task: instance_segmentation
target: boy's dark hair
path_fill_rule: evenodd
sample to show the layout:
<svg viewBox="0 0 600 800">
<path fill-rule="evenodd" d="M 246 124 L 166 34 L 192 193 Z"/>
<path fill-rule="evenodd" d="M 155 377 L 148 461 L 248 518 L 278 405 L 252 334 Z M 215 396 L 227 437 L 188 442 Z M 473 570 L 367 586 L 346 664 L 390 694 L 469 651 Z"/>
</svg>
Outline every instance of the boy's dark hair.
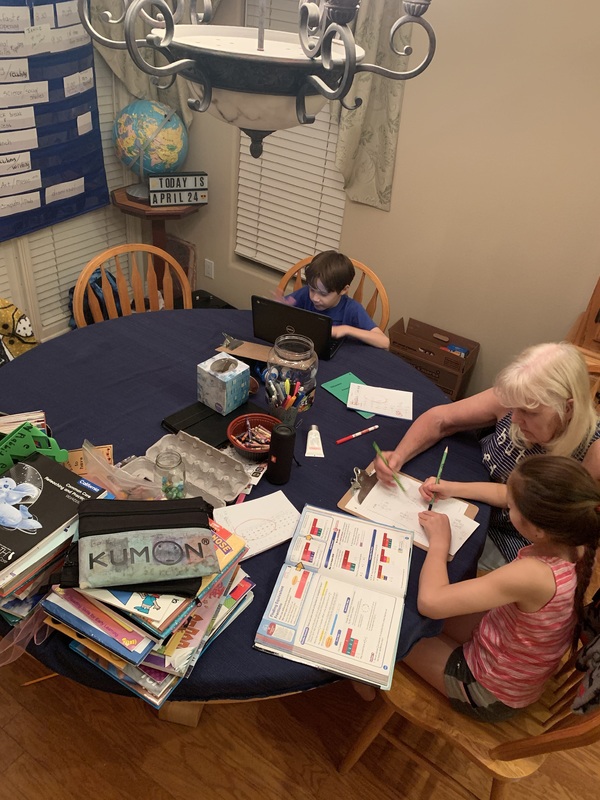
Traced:
<svg viewBox="0 0 600 800">
<path fill-rule="evenodd" d="M 355 269 L 350 259 L 345 255 L 334 250 L 327 250 L 316 255 L 305 269 L 306 280 L 308 285 L 315 288 L 318 280 L 330 292 L 334 291 L 340 293 L 351 283 L 355 275 Z"/>
</svg>

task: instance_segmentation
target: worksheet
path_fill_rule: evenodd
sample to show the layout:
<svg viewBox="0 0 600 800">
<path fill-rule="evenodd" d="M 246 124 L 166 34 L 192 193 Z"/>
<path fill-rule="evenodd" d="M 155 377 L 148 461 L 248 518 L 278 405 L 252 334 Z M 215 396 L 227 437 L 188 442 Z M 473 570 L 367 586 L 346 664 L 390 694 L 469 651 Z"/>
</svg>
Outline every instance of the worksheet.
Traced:
<svg viewBox="0 0 600 800">
<path fill-rule="evenodd" d="M 358 491 L 345 505 L 346 510 L 356 515 L 375 521 L 414 531 L 414 543 L 427 548 L 428 540 L 420 525 L 418 518 L 419 512 L 427 509 L 428 503 L 420 496 L 418 489 L 422 482 L 400 473 L 399 478 L 405 490 L 404 493 L 395 483 L 391 488 L 378 481 L 368 493 L 362 503 L 358 503 Z M 452 533 L 450 556 L 454 555 L 480 524 L 465 515 L 469 504 L 461 500 L 453 498 L 436 500 L 432 509 L 449 517 Z"/>
<path fill-rule="evenodd" d="M 357 383 L 350 383 L 347 407 L 355 410 L 359 410 L 396 418 L 400 418 L 412 420 L 413 416 L 413 393 L 400 390 L 375 387 Z"/>
<path fill-rule="evenodd" d="M 247 559 L 265 550 L 275 546 L 291 538 L 301 514 L 280 490 L 264 497 L 221 508 L 215 508 L 213 514 L 214 520 L 231 532 L 243 538 L 249 549 L 243 560 Z"/>
</svg>

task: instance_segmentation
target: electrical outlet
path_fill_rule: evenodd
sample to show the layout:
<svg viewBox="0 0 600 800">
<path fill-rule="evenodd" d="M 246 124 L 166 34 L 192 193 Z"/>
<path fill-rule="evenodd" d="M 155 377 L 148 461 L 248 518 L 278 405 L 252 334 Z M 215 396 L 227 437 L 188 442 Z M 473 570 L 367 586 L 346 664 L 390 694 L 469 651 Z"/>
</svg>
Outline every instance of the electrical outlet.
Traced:
<svg viewBox="0 0 600 800">
<path fill-rule="evenodd" d="M 204 272 L 205 276 L 211 279 L 214 279 L 214 261 L 207 259 L 205 259 L 204 266 L 205 267 Z"/>
</svg>

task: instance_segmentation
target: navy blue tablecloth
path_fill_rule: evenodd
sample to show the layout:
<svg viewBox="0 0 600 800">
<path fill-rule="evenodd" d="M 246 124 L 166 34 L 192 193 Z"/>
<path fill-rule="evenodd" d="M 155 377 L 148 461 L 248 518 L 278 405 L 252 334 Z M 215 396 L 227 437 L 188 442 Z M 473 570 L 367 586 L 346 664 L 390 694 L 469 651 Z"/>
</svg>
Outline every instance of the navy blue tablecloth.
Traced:
<svg viewBox="0 0 600 800">
<path fill-rule="evenodd" d="M 251 315 L 248 311 L 196 309 L 136 315 L 79 329 L 45 343 L 0 369 L 0 410 L 11 413 L 43 408 L 56 439 L 64 449 L 80 448 L 84 437 L 97 445 L 113 443 L 115 460 L 143 452 L 165 434 L 160 420 L 196 400 L 196 364 L 212 356 L 223 339 L 222 331 L 252 341 Z M 256 584 L 254 603 L 204 652 L 190 677 L 180 683 L 170 700 L 238 699 L 269 696 L 311 688 L 337 679 L 329 673 L 254 650 L 253 639 L 288 547 L 281 545 L 244 562 L 244 567 Z M 295 453 L 300 465 L 293 465 L 290 481 L 282 489 L 299 511 L 306 502 L 333 510 L 350 485 L 354 466 L 365 467 L 372 459 L 374 437 L 382 449 L 393 449 L 410 423 L 378 416 L 379 431 L 337 446 L 334 440 L 372 424 L 318 387 L 314 404 L 298 429 Z M 413 391 L 415 418 L 433 405 L 448 401 L 439 388 L 394 354 L 348 340 L 331 361 L 319 361 L 318 384 L 352 371 L 368 385 Z M 445 444 L 451 445 L 443 476 L 450 480 L 487 481 L 477 440 L 472 434 L 460 434 L 443 441 L 407 464 L 404 470 L 420 480 L 436 473 Z M 30 646 L 30 652 L 51 669 L 87 685 L 107 691 L 128 694 L 123 687 L 69 650 L 67 638 L 56 632 L 40 646 Z M 442 623 L 421 617 L 416 609 L 417 582 L 425 551 L 415 547 L 398 654 L 401 658 L 419 638 L 438 634 Z M 488 524 L 489 507 L 481 506 L 477 519 L 482 524 L 448 564 L 452 582 L 473 576 Z M 304 458 L 307 430 L 312 422 L 319 425 L 326 458 Z M 251 495 L 261 497 L 277 489 L 263 479 Z M 265 404 L 260 392 L 256 402 Z"/>
</svg>

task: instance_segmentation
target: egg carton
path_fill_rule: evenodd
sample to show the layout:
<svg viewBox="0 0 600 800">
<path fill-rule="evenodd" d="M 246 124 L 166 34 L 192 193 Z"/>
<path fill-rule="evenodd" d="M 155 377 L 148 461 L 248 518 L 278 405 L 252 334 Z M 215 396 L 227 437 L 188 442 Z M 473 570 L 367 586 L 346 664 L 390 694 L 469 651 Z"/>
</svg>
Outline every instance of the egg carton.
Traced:
<svg viewBox="0 0 600 800">
<path fill-rule="evenodd" d="M 216 507 L 221 507 L 234 500 L 248 484 L 248 477 L 242 463 L 196 438 L 181 431 L 176 434 L 166 434 L 147 450 L 145 456 L 134 459 L 122 467 L 132 474 L 154 480 L 154 463 L 158 454 L 168 449 L 175 449 L 181 454 L 186 470 L 186 496 L 191 497 L 201 496 L 205 501 Z"/>
</svg>

